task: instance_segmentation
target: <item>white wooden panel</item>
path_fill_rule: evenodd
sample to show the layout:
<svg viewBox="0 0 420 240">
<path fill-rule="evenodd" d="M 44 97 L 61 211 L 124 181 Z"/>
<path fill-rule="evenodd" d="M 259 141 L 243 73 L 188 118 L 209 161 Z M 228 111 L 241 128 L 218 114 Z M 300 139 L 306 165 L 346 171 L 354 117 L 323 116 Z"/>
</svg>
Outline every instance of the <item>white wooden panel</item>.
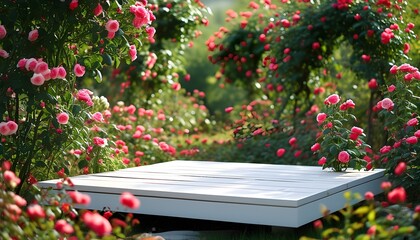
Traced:
<svg viewBox="0 0 420 240">
<path fill-rule="evenodd" d="M 366 172 L 349 170 L 344 173 L 338 173 L 311 166 L 298 166 L 242 163 L 230 163 L 191 161 L 174 161 L 165 163 L 126 169 L 112 172 L 72 177 L 76 189 L 90 194 L 93 199 L 89 208 L 100 209 L 107 207 L 120 211 L 119 198 L 120 193 L 128 191 L 139 197 L 142 202 L 140 213 L 214 220 L 270 225 L 274 226 L 297 227 L 321 217 L 319 209 L 322 202 L 333 211 L 340 210 L 344 205 L 343 193 L 348 190 L 357 191 L 362 194 L 369 190 L 376 194 L 380 192 L 379 184 L 384 178 L 384 170 L 378 170 Z M 56 180 L 50 180 L 39 183 L 43 187 L 55 187 Z"/>
</svg>

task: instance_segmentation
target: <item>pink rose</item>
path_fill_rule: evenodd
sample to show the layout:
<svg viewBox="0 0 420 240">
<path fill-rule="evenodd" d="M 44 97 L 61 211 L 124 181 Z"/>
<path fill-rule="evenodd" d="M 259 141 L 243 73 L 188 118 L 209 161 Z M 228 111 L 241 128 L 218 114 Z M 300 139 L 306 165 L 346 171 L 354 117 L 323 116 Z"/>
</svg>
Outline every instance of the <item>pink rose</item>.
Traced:
<svg viewBox="0 0 420 240">
<path fill-rule="evenodd" d="M 34 75 L 32 76 L 30 80 L 33 85 L 39 86 L 43 85 L 45 81 L 45 77 L 42 74 L 38 73 L 34 73 Z"/>
<path fill-rule="evenodd" d="M 332 104 L 333 105 L 337 104 L 340 100 L 340 99 L 339 95 L 335 94 L 333 94 L 331 95 L 325 99 L 324 104 L 328 105 Z"/>
<path fill-rule="evenodd" d="M 343 111 L 344 111 L 350 108 L 354 109 L 355 107 L 355 103 L 350 99 L 340 105 L 339 109 Z"/>
<path fill-rule="evenodd" d="M 324 165 L 327 161 L 328 160 L 324 157 L 321 157 L 318 161 L 318 165 Z"/>
<path fill-rule="evenodd" d="M 74 231 L 74 229 L 71 224 L 70 224 L 63 219 L 60 219 L 55 223 L 54 228 L 56 231 L 62 234 L 72 234 Z"/>
<path fill-rule="evenodd" d="M 0 39 L 3 39 L 7 34 L 7 32 L 4 26 L 5 25 L 0 25 Z"/>
<path fill-rule="evenodd" d="M 390 85 L 388 88 L 388 92 L 392 92 L 396 89 L 395 85 Z"/>
<path fill-rule="evenodd" d="M 35 58 L 31 58 L 27 60 L 26 59 L 25 65 L 25 69 L 28 71 L 33 71 L 35 68 L 38 62 Z"/>
<path fill-rule="evenodd" d="M 418 119 L 417 118 L 413 118 L 409 120 L 408 119 L 407 125 L 410 126 L 414 126 L 418 125 Z"/>
<path fill-rule="evenodd" d="M 114 32 L 114 33 L 118 31 L 119 27 L 119 22 L 116 20 L 109 19 L 105 26 L 105 27 L 108 32 Z"/>
<path fill-rule="evenodd" d="M 321 146 L 320 143 L 315 143 L 315 144 L 311 146 L 311 150 L 312 152 L 316 152 L 316 151 L 320 150 Z"/>
<path fill-rule="evenodd" d="M 51 79 L 56 79 L 58 75 L 58 70 L 59 72 L 58 67 L 55 67 L 50 70 L 50 75 Z"/>
<path fill-rule="evenodd" d="M 410 144 L 414 145 L 412 144 L 417 144 L 418 140 L 419 139 L 415 136 L 410 136 L 412 137 L 409 137 L 405 139 L 406 143 Z"/>
<path fill-rule="evenodd" d="M 9 57 L 9 53 L 2 49 L 0 49 L 0 57 L 4 58 L 5 59 Z"/>
<path fill-rule="evenodd" d="M 399 162 L 395 169 L 394 170 L 395 175 L 399 176 L 399 175 L 403 174 L 406 170 L 407 167 L 405 162 Z"/>
<path fill-rule="evenodd" d="M 78 0 L 72 0 L 69 5 L 69 9 L 73 11 L 75 9 L 78 7 Z"/>
<path fill-rule="evenodd" d="M 85 67 L 77 63 L 74 67 L 74 72 L 77 78 L 78 77 L 82 77 L 85 73 Z"/>
<path fill-rule="evenodd" d="M 131 61 L 133 61 L 137 59 L 137 50 L 135 45 L 130 45 L 129 52 L 129 56 L 131 57 Z"/>
<path fill-rule="evenodd" d="M 319 113 L 316 118 L 317 122 L 320 123 L 324 122 L 327 117 L 327 114 L 325 113 Z"/>
<path fill-rule="evenodd" d="M 280 157 L 281 157 L 285 154 L 286 150 L 283 148 L 279 148 L 276 153 L 277 156 Z"/>
<path fill-rule="evenodd" d="M 76 94 L 76 98 L 80 101 L 86 102 L 85 103 L 89 106 L 93 106 L 93 102 L 90 96 L 94 93 L 87 89 L 80 89 Z"/>
<path fill-rule="evenodd" d="M 374 78 L 372 78 L 368 83 L 368 87 L 371 89 L 376 89 L 378 86 L 377 80 Z"/>
<path fill-rule="evenodd" d="M 57 78 L 64 79 L 65 79 L 67 73 L 64 67 L 60 66 L 59 68 L 58 66 L 58 73 Z"/>
<path fill-rule="evenodd" d="M 18 126 L 16 122 L 12 121 L 8 121 L 6 124 L 6 125 L 8 129 L 8 135 L 11 135 L 16 133 L 18 129 Z"/>
<path fill-rule="evenodd" d="M 420 138 L 420 130 L 417 130 L 414 134 L 414 136 L 417 136 L 415 137 Z"/>
<path fill-rule="evenodd" d="M 35 30 L 30 31 L 28 35 L 28 40 L 32 42 L 37 40 L 39 36 L 38 30 L 37 29 L 33 29 Z"/>
<path fill-rule="evenodd" d="M 397 187 L 388 193 L 387 197 L 389 202 L 393 204 L 404 202 L 405 202 L 406 198 L 406 192 L 404 188 L 402 187 Z"/>
<path fill-rule="evenodd" d="M 31 204 L 27 209 L 27 213 L 30 219 L 32 219 L 45 218 L 46 214 L 44 210 L 40 205 L 36 204 Z"/>
<path fill-rule="evenodd" d="M 140 204 L 140 201 L 132 194 L 128 192 L 123 192 L 120 197 L 120 203 L 124 206 L 130 208 L 135 209 L 139 208 Z"/>
<path fill-rule="evenodd" d="M 36 73 L 40 73 L 42 74 L 48 70 L 49 69 L 48 64 L 42 61 L 41 61 L 37 62 L 37 63 L 33 71 Z"/>
<path fill-rule="evenodd" d="M 67 192 L 67 193 L 70 198 L 71 198 L 73 203 L 78 204 L 86 205 L 90 204 L 91 200 L 89 195 L 81 193 L 77 191 L 71 191 Z"/>
<path fill-rule="evenodd" d="M 341 151 L 338 155 L 338 160 L 342 163 L 348 163 L 350 159 L 350 156 L 348 152 L 346 151 Z"/>
<path fill-rule="evenodd" d="M 228 113 L 232 112 L 234 109 L 233 107 L 227 107 L 226 109 L 225 107 L 225 112 Z"/>
<path fill-rule="evenodd" d="M 100 122 L 104 121 L 104 119 L 102 113 L 98 112 L 96 112 L 92 115 L 92 119 L 93 119 L 98 122 Z"/>
<path fill-rule="evenodd" d="M 355 134 L 359 135 L 363 134 L 363 129 L 355 126 L 351 128 L 351 133 L 355 133 Z"/>
<path fill-rule="evenodd" d="M 98 213 L 93 213 L 89 211 L 85 212 L 84 212 L 81 218 L 88 228 L 95 232 L 99 237 L 105 236 L 111 234 L 112 230 L 112 226 L 107 219 L 102 216 Z"/>
<path fill-rule="evenodd" d="M 384 98 L 381 102 L 381 107 L 384 109 L 388 110 L 392 110 L 392 109 L 394 105 L 393 101 L 392 100 L 388 98 Z"/>
<path fill-rule="evenodd" d="M 98 16 L 103 12 L 103 8 L 102 8 L 101 4 L 98 3 L 97 7 L 95 7 L 94 11 L 94 15 L 97 16 Z"/>
<path fill-rule="evenodd" d="M 392 150 L 392 147 L 390 146 L 386 146 L 388 145 L 384 146 L 379 150 L 381 154 L 385 154 Z"/>
<path fill-rule="evenodd" d="M 405 63 L 398 67 L 398 70 L 402 72 L 410 73 L 414 73 L 415 72 L 419 70 L 417 68 L 412 66 L 409 64 Z"/>
<path fill-rule="evenodd" d="M 27 59 L 25 58 L 23 58 L 19 60 L 17 64 L 17 66 L 20 70 L 24 70 L 25 68 L 26 63 Z"/>
<path fill-rule="evenodd" d="M 107 140 L 103 138 L 98 137 L 94 137 L 93 139 L 93 143 L 98 146 L 101 147 L 105 147 L 107 144 Z"/>
<path fill-rule="evenodd" d="M 150 13 L 144 6 L 135 5 L 131 5 L 133 6 L 130 6 L 130 12 L 134 14 L 133 25 L 133 26 L 137 28 L 141 28 L 142 26 L 147 24 L 151 21 L 150 16 L 151 18 Z"/>
<path fill-rule="evenodd" d="M 398 70 L 398 66 L 394 65 L 393 65 L 390 70 L 390 73 L 393 74 L 397 74 Z"/>
<path fill-rule="evenodd" d="M 62 112 L 58 114 L 57 114 L 56 118 L 59 124 L 67 124 L 69 119 L 69 117 L 67 113 L 63 112 Z"/>
<path fill-rule="evenodd" d="M 154 37 L 155 33 L 156 33 L 156 29 L 153 27 L 146 27 L 146 29 L 145 29 L 149 39 Z"/>
</svg>

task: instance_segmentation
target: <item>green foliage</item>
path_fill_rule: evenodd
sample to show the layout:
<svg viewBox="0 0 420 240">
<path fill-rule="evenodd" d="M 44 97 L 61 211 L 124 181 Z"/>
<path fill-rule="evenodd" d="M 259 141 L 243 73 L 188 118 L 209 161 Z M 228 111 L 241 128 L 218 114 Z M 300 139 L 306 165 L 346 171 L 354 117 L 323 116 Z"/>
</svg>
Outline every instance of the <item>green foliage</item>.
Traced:
<svg viewBox="0 0 420 240">
<path fill-rule="evenodd" d="M 345 196 L 348 202 L 343 210 L 340 211 L 341 219 L 337 214 L 327 215 L 324 218 L 324 222 L 328 224 L 325 229 L 321 220 L 314 221 L 314 225 L 319 231 L 319 238 L 301 237 L 300 240 L 319 239 L 356 239 L 360 240 L 369 239 L 416 239 L 419 237 L 417 229 L 419 228 L 419 216 L 418 207 L 414 210 L 402 204 L 398 204 L 389 206 L 383 206 L 370 197 L 364 204 L 360 204 L 356 206 L 349 204 L 353 201 L 362 201 L 360 194 L 353 194 L 346 191 Z M 337 226 L 338 221 L 342 222 L 343 226 Z M 329 211 L 325 209 L 326 213 Z"/>
</svg>

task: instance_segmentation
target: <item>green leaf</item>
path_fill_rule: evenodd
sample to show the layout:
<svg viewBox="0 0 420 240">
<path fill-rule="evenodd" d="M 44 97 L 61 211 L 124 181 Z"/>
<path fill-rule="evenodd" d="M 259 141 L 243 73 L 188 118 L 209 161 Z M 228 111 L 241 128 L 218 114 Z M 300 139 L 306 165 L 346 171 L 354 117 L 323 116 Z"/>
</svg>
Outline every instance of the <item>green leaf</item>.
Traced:
<svg viewBox="0 0 420 240">
<path fill-rule="evenodd" d="M 79 160 L 78 165 L 79 169 L 83 169 L 83 168 L 88 166 L 89 164 L 90 163 L 86 160 L 84 159 L 80 161 Z"/>
<path fill-rule="evenodd" d="M 113 66 L 111 65 L 113 64 L 112 59 L 110 55 L 106 53 L 105 52 L 102 56 L 103 61 L 102 62 L 107 65 L 109 66 Z"/>
<path fill-rule="evenodd" d="M 95 80 L 99 83 L 101 83 L 103 80 L 101 71 L 98 69 L 96 69 L 96 73 Z"/>
<path fill-rule="evenodd" d="M 72 104 L 72 113 L 75 117 L 76 116 L 81 112 L 82 108 L 80 105 L 78 105 L 74 104 L 73 106 Z"/>
<path fill-rule="evenodd" d="M 35 167 L 41 167 L 42 168 L 47 167 L 46 163 L 43 161 L 36 161 L 35 163 Z"/>
</svg>

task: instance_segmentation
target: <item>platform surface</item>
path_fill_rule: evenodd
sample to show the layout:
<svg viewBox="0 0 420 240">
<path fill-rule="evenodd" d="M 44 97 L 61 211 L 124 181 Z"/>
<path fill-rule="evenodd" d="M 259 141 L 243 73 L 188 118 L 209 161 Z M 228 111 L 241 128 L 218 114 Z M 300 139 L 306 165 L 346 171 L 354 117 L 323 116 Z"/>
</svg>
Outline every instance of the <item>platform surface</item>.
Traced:
<svg viewBox="0 0 420 240">
<path fill-rule="evenodd" d="M 363 195 L 367 190 L 377 194 L 381 192 L 380 184 L 384 179 L 384 170 L 364 171 L 350 170 L 340 173 L 320 169 L 322 167 L 221 162 L 191 161 L 178 160 L 169 162 L 120 170 L 112 172 L 77 176 L 71 178 L 75 185 L 74 189 L 90 195 L 91 199 L 90 205 L 78 207 L 99 210 L 108 209 L 115 211 L 221 221 L 288 227 L 298 227 L 322 217 L 321 212 L 321 206 L 325 206 L 332 212 L 342 209 L 346 201 L 343 195 L 345 191 L 358 192 Z M 134 210 L 125 208 L 120 205 L 119 200 L 120 194 L 127 191 L 132 192 L 141 202 L 141 208 Z M 44 188 L 55 188 L 58 179 L 40 182 L 39 185 Z"/>
</svg>

